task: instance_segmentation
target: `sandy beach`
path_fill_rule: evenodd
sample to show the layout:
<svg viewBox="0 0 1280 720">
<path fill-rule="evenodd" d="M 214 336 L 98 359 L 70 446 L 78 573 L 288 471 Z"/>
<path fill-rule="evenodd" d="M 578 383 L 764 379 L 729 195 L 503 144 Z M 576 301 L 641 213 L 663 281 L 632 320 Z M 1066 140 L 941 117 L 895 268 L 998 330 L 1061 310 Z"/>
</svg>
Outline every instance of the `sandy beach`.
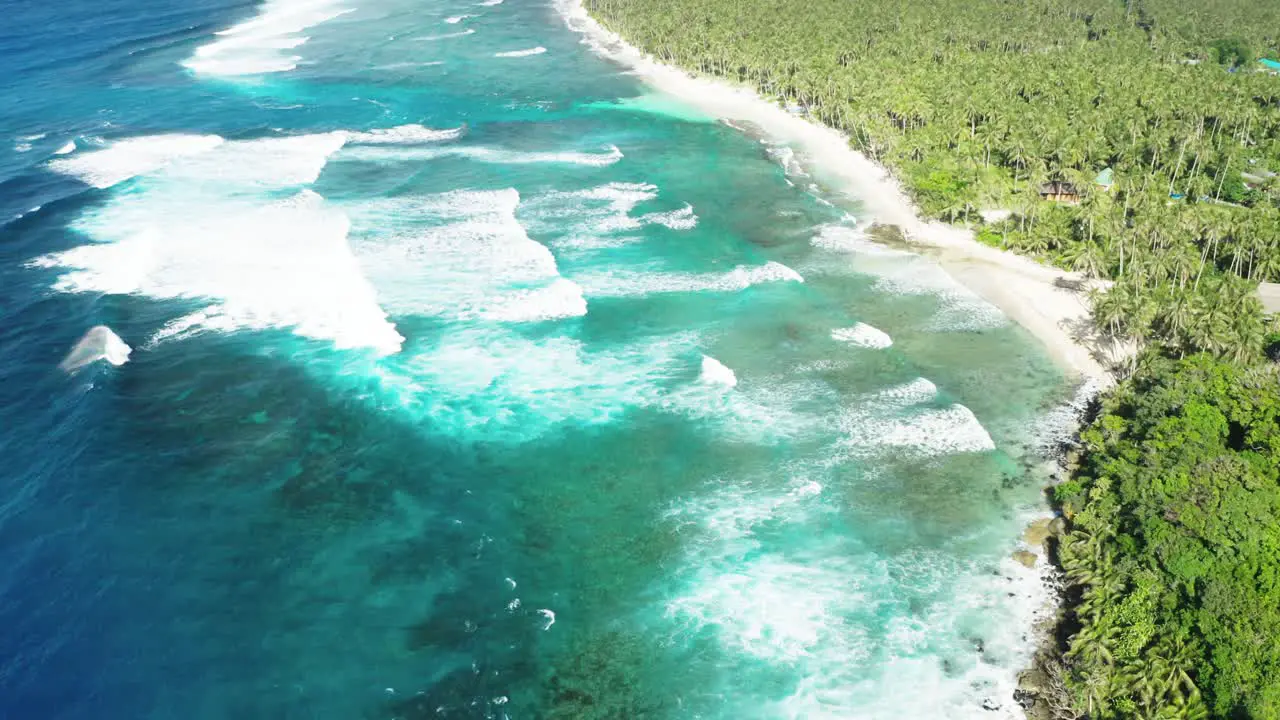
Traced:
<svg viewBox="0 0 1280 720">
<path fill-rule="evenodd" d="M 789 112 L 747 88 L 700 76 L 657 62 L 590 18 L 579 0 L 563 0 L 557 5 L 570 28 L 582 33 L 595 51 L 632 69 L 651 86 L 719 119 L 750 122 L 774 139 L 792 147 L 801 163 L 861 202 L 871 222 L 894 225 L 902 230 L 912 249 L 932 257 L 961 284 L 998 308 L 1039 340 L 1056 363 L 1071 376 L 1105 384 L 1113 379 L 1103 363 L 1115 359 L 1115 351 L 1099 341 L 1092 324 L 1082 276 L 1039 264 L 1034 260 L 978 243 L 970 230 L 921 218 L 911 200 L 885 168 L 851 148 L 844 134 Z"/>
</svg>

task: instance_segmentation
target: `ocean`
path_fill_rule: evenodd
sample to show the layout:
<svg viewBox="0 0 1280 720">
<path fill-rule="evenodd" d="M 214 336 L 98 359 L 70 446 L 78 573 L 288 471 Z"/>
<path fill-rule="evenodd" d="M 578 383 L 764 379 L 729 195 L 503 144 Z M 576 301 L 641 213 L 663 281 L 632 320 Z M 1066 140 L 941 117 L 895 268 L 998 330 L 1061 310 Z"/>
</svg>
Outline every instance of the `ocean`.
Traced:
<svg viewBox="0 0 1280 720">
<path fill-rule="evenodd" d="M 780 143 L 702 115 L 599 56 L 542 0 L 270 0 L 266 2 L 78 0 L 8 5 L 0 48 L 0 458 L 0 719 L 95 718 L 1018 718 L 1011 690 L 1032 649 L 1032 622 L 1046 596 L 1039 573 L 1010 560 L 1027 520 L 1043 512 L 1044 438 L 1071 386 L 1028 335 L 921 256 L 870 242 L 861 205 Z M 89 361 L 72 369 L 63 357 L 95 325 Z"/>
</svg>

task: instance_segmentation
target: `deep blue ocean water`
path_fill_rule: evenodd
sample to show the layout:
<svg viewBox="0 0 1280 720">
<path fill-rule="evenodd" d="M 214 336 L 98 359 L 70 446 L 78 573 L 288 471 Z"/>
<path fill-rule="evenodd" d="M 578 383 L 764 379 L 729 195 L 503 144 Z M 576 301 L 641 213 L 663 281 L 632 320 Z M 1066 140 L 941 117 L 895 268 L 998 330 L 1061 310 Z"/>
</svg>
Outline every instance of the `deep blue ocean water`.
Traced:
<svg viewBox="0 0 1280 720">
<path fill-rule="evenodd" d="M 10 4 L 0 38 L 0 546 L 0 718 L 901 718 L 1019 717 L 1009 697 L 1041 595 L 1037 576 L 1008 560 L 1027 517 L 1039 510 L 1037 433 L 1068 387 L 1028 336 L 924 259 L 868 242 L 856 200 L 829 190 L 782 146 L 702 116 L 593 54 L 545 1 L 271 0 L 264 4 L 119 0 L 34 3 Z M 133 349 L 127 363 L 96 362 L 69 374 L 57 366 L 88 328 L 105 325 Z"/>
</svg>

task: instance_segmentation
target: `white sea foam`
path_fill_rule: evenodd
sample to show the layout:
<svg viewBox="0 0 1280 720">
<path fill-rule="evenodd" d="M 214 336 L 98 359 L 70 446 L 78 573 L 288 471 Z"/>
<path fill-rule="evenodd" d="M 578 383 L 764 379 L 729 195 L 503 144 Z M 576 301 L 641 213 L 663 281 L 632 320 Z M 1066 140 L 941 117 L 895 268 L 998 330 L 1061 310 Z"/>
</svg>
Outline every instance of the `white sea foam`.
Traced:
<svg viewBox="0 0 1280 720">
<path fill-rule="evenodd" d="M 433 431 L 468 438 L 480 433 L 490 442 L 523 442 L 566 424 L 583 425 L 603 424 L 615 421 L 632 409 L 659 405 L 672 382 L 687 370 L 687 357 L 697 349 L 696 336 L 657 337 L 595 351 L 577 339 L 557 335 L 531 337 L 502 324 L 458 323 L 430 343 L 408 348 L 387 371 L 380 375 L 383 396 L 396 400 L 415 421 L 431 423 Z"/>
<path fill-rule="evenodd" d="M 935 297 L 939 305 L 938 311 L 926 329 L 936 332 L 978 331 L 1008 326 L 1009 320 L 1000 310 L 960 284 L 938 266 L 923 258 L 915 258 L 910 262 L 878 267 L 873 271 L 877 278 L 876 288 L 883 292 L 907 295 L 922 295 Z"/>
<path fill-rule="evenodd" d="M 495 53 L 495 57 L 511 58 L 518 57 L 523 57 L 542 54 L 547 51 L 545 47 L 538 46 L 533 48 Z"/>
<path fill-rule="evenodd" d="M 408 124 L 384 129 L 375 129 L 364 132 L 350 131 L 346 133 L 348 143 L 363 145 L 408 145 L 432 143 L 459 138 L 465 133 L 465 128 L 435 129 L 425 127 L 419 124 Z"/>
<path fill-rule="evenodd" d="M 767 148 L 766 152 L 781 166 L 787 175 L 795 177 L 807 177 L 807 173 L 803 169 L 798 160 L 795 151 L 790 147 L 783 145 L 773 145 L 766 143 Z"/>
<path fill-rule="evenodd" d="M 218 145 L 216 153 L 196 154 L 164 167 L 159 176 L 166 184 L 176 185 L 180 183 L 207 184 L 232 190 L 237 193 L 261 189 L 272 189 L 306 185 L 316 181 L 331 156 L 344 146 L 348 133 L 338 131 L 325 133 L 234 141 Z"/>
<path fill-rule="evenodd" d="M 56 155 L 66 155 L 74 152 L 77 148 L 75 140 L 71 140 L 66 143 L 53 152 Z"/>
<path fill-rule="evenodd" d="M 549 231 L 570 226 L 575 231 L 596 234 L 605 234 L 639 229 L 643 224 L 642 220 L 631 216 L 630 212 L 639 204 L 658 197 L 657 186 L 641 183 L 612 182 L 607 184 L 582 190 L 565 192 L 550 192 L 533 198 L 521 208 L 522 214 L 526 216 L 542 230 Z"/>
<path fill-rule="evenodd" d="M 70 157 L 51 160 L 48 166 L 54 171 L 74 177 L 89 185 L 100 188 L 106 188 L 138 175 L 154 171 L 176 159 L 205 153 L 222 144 L 224 139 L 215 135 L 196 135 L 175 134 L 136 137 L 113 142 L 103 149 L 78 153 Z"/>
<path fill-rule="evenodd" d="M 182 64 L 196 73 L 220 76 L 239 76 L 286 72 L 296 68 L 302 56 L 288 52 L 306 43 L 309 38 L 301 33 L 305 30 L 350 12 L 339 0 L 267 0 L 260 7 L 255 17 L 217 33 L 214 41 L 201 46 Z"/>
<path fill-rule="evenodd" d="M 462 37 L 470 35 L 476 32 L 475 28 L 471 28 L 457 32 L 417 37 L 414 40 L 426 42 Z"/>
<path fill-rule="evenodd" d="M 1063 446 L 1072 444 L 1090 406 L 1106 388 L 1107 384 L 1102 380 L 1090 378 L 1077 387 L 1071 400 L 1055 407 L 1037 418 L 1032 433 L 1037 449 L 1047 457 L 1053 457 Z"/>
<path fill-rule="evenodd" d="M 398 62 L 374 66 L 375 70 L 388 70 L 409 68 L 428 67 L 443 65 L 445 61 L 427 61 L 425 62 Z"/>
<path fill-rule="evenodd" d="M 598 167 L 611 165 L 625 157 L 616 146 L 610 145 L 605 153 L 596 153 L 567 151 L 559 152 L 537 152 L 508 150 L 478 146 L 449 145 L 438 147 L 414 148 L 390 148 L 370 147 L 354 148 L 347 154 L 355 159 L 378 160 L 397 162 L 428 160 L 442 157 L 459 156 L 482 162 L 498 164 L 532 164 L 539 163 L 580 165 Z"/>
<path fill-rule="evenodd" d="M 747 483 L 727 483 L 708 496 L 694 498 L 676 507 L 668 517 L 690 528 L 680 530 L 687 543 L 687 560 L 675 592 L 666 603 L 667 614 L 681 632 L 695 635 L 711 629 L 725 647 L 733 652 L 728 662 L 764 662 L 797 669 L 803 674 L 839 675 L 846 678 L 864 665 L 872 648 L 871 630 L 853 617 L 855 608 L 873 617 L 878 598 L 865 587 L 876 565 L 867 558 L 858 558 L 825 533 L 805 534 L 811 539 L 803 545 L 785 548 L 769 542 L 757 532 L 762 528 L 805 525 L 821 507 L 822 484 L 803 476 L 780 488 L 757 488 Z M 839 656 L 839 664 L 828 664 L 828 659 Z"/>
<path fill-rule="evenodd" d="M 521 198 L 514 189 L 499 191 L 457 191 L 436 195 L 397 198 L 355 205 L 350 209 L 359 233 L 367 229 L 371 236 L 357 243 L 354 250 L 370 276 L 382 290 L 388 308 L 410 314 L 516 322 L 583 316 L 588 310 L 579 286 L 561 277 L 550 250 L 530 238 L 514 214 Z"/>
<path fill-rule="evenodd" d="M 658 189 L 651 184 L 614 182 L 582 190 L 545 193 L 532 198 L 521 206 L 521 216 L 533 232 L 556 235 L 552 245 L 566 249 L 595 249 L 620 246 L 638 240 L 637 236 L 624 234 L 640 229 L 646 225 L 662 225 L 679 231 L 696 227 L 697 217 L 690 205 L 674 211 L 648 213 L 636 216 L 631 213 L 638 204 L 658 198 Z"/>
<path fill-rule="evenodd" d="M 171 320 L 149 338 L 145 348 L 150 349 L 165 341 L 185 339 L 204 331 L 215 329 L 219 323 L 218 319 L 226 316 L 221 306 L 213 305 L 208 308 Z"/>
<path fill-rule="evenodd" d="M 174 159 L 140 179 L 136 191 L 115 194 L 104 206 L 88 211 L 73 226 L 98 242 L 34 260 L 34 264 L 67 269 L 55 286 L 64 291 L 138 294 L 157 299 L 198 299 L 211 303 L 203 309 L 171 322 L 151 339 L 153 343 L 203 330 L 288 329 L 301 336 L 330 341 L 338 348 L 370 348 L 384 354 L 398 351 L 402 339 L 382 310 L 347 243 L 348 219 L 313 192 L 300 188 L 315 180 L 327 159 L 346 139 L 340 132 L 327 134 L 221 143 L 201 153 Z M 279 200 L 265 200 L 262 193 L 290 192 Z"/>
<path fill-rule="evenodd" d="M 541 629 L 545 631 L 550 629 L 556 622 L 556 615 L 553 610 L 545 609 L 540 609 L 536 611 L 546 620 L 546 624 Z"/>
<path fill-rule="evenodd" d="M 700 380 L 705 383 L 733 387 L 737 385 L 737 378 L 733 370 L 729 368 L 716 359 L 709 356 L 703 355 L 701 361 L 701 369 Z"/>
<path fill-rule="evenodd" d="M 811 243 L 814 247 L 835 252 L 850 253 L 872 256 L 884 256 L 906 258 L 914 257 L 911 253 L 876 243 L 867 238 L 864 232 L 856 228 L 843 224 L 830 224 L 819 227 L 816 233 L 811 239 Z"/>
<path fill-rule="evenodd" d="M 14 151 L 21 153 L 30 152 L 33 148 L 32 143 L 46 137 L 46 133 L 39 133 L 30 135 L 18 136 L 14 142 Z"/>
<path fill-rule="evenodd" d="M 696 227 L 698 220 L 692 206 L 686 203 L 684 207 L 675 211 L 650 213 L 640 217 L 640 222 L 662 225 L 675 230 L 687 230 Z"/>
<path fill-rule="evenodd" d="M 860 322 L 851 327 L 831 330 L 831 336 L 833 340 L 867 348 L 878 349 L 888 348 L 893 344 L 890 336 L 882 331 L 870 325 Z"/>
<path fill-rule="evenodd" d="M 471 18 L 476 16 L 469 14 L 461 14 L 463 15 L 452 16 L 445 19 L 444 22 L 448 24 L 457 24 L 461 22 L 466 19 Z"/>
<path fill-rule="evenodd" d="M 755 284 L 778 282 L 803 282 L 803 278 L 792 269 L 780 263 L 771 261 L 762 266 L 740 266 L 723 273 L 690 273 L 610 271 L 590 273 L 577 278 L 588 297 L 623 297 L 667 293 L 692 292 L 730 292 L 743 290 Z"/>
<path fill-rule="evenodd" d="M 107 326 L 100 325 L 89 329 L 60 363 L 59 368 L 69 373 L 73 373 L 90 364 L 103 360 L 114 366 L 119 366 L 127 363 L 132 349 L 113 331 Z"/>
<path fill-rule="evenodd" d="M 888 555 L 864 547 L 857 538 L 826 531 L 843 495 L 831 492 L 802 467 L 790 467 L 767 476 L 715 482 L 709 492 L 682 501 L 666 515 L 686 542 L 686 560 L 665 591 L 667 616 L 679 636 L 703 637 L 709 630 L 728 652 L 723 661 L 730 677 L 739 668 L 757 673 L 762 662 L 775 668 L 791 685 L 781 697 L 775 684 L 759 691 L 738 685 L 727 709 L 770 717 L 886 720 L 902 718 L 1022 718 L 1011 698 L 1017 669 L 1026 665 L 1031 649 L 1022 634 L 1043 611 L 1044 594 L 1037 573 L 997 556 L 975 564 L 965 538 L 957 539 L 961 552 L 929 547 L 908 548 Z M 918 383 L 908 396 L 926 389 Z"/>
<path fill-rule="evenodd" d="M 587 315 L 587 304 L 580 287 L 572 281 L 559 277 L 546 286 L 528 290 L 518 290 L 496 299 L 483 315 L 487 319 L 510 322 L 522 322 L 552 320 Z"/>
<path fill-rule="evenodd" d="M 477 4 L 483 6 L 494 6 L 502 4 L 503 0 L 483 0 Z"/>
<path fill-rule="evenodd" d="M 817 432 L 824 432 L 827 421 L 820 413 L 808 412 L 810 408 L 826 407 L 835 400 L 828 386 L 808 378 L 781 377 L 769 378 L 743 386 L 736 386 L 737 379 L 728 367 L 720 368 L 703 360 L 698 382 L 683 384 L 664 395 L 660 405 L 665 411 L 690 418 L 714 430 L 724 439 L 755 445 L 768 445 L 812 436 Z M 733 392 L 726 392 L 726 387 L 734 387 Z"/>
<path fill-rule="evenodd" d="M 869 240 L 861 231 L 843 224 L 835 224 L 819 227 L 811 242 L 817 248 L 853 255 L 852 269 L 876 277 L 876 290 L 891 294 L 935 297 L 940 307 L 927 329 L 936 332 L 961 331 L 977 331 L 1006 326 L 1009 320 L 1000 310 L 960 284 L 933 261 L 910 252 L 887 247 Z"/>
<path fill-rule="evenodd" d="M 14 215 L 12 219 L 17 220 L 37 212 L 42 209 L 42 205 L 37 205 L 32 207 L 25 211 L 19 212 Z"/>
<path fill-rule="evenodd" d="M 985 452 L 995 448 L 993 440 L 971 411 L 960 403 L 938 408 L 933 403 L 938 389 L 926 379 L 920 378 L 909 383 L 878 392 L 845 408 L 836 422 L 843 436 L 840 445 L 851 453 L 858 454 L 886 449 L 895 449 L 925 456 L 972 452 Z"/>
<path fill-rule="evenodd" d="M 790 558 L 780 553 L 763 553 L 741 560 L 738 568 L 732 570 L 722 567 L 711 569 L 695 579 L 688 593 L 668 603 L 668 614 L 695 627 L 711 626 L 716 628 L 723 643 L 732 649 L 757 659 L 781 664 L 797 662 L 819 652 L 839 653 L 850 666 L 865 663 L 869 652 L 869 633 L 856 625 L 835 629 L 840 612 L 850 604 L 864 602 L 868 596 L 859 586 L 855 566 L 832 557 Z"/>
</svg>

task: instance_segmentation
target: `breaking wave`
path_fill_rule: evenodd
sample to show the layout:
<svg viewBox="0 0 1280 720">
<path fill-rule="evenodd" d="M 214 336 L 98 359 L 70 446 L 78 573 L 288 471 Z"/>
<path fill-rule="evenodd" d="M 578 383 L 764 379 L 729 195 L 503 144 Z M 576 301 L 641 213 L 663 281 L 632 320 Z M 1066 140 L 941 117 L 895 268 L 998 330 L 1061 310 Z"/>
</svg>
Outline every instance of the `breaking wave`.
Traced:
<svg viewBox="0 0 1280 720">
<path fill-rule="evenodd" d="M 80 152 L 70 157 L 51 160 L 48 165 L 53 171 L 74 177 L 93 187 L 107 188 L 138 175 L 154 171 L 176 159 L 209 151 L 223 143 L 223 138 L 215 135 L 197 135 L 173 134 L 147 136 L 118 140 L 103 149 Z"/>
<path fill-rule="evenodd" d="M 698 219 L 689 203 L 679 210 L 634 215 L 633 211 L 639 204 L 656 199 L 659 193 L 654 184 L 613 182 L 607 184 L 576 191 L 545 193 L 532 198 L 521 206 L 521 215 L 532 231 L 553 236 L 551 243 L 558 248 L 586 250 L 621 246 L 639 239 L 633 233 L 649 225 L 660 225 L 676 230 L 687 230 L 696 227 Z"/>
<path fill-rule="evenodd" d="M 724 365 L 716 359 L 703 354 L 701 362 L 701 370 L 700 379 L 706 383 L 731 387 L 736 386 L 738 382 L 733 370 Z"/>
<path fill-rule="evenodd" d="M 353 205 L 349 211 L 355 221 L 358 239 L 354 250 L 366 272 L 381 290 L 386 306 L 394 312 L 430 316 L 517 322 L 582 316 L 587 312 L 586 301 L 578 285 L 560 276 L 553 256 L 547 248 L 531 239 L 515 215 L 521 196 L 513 189 L 497 191 L 454 191 L 437 195 L 404 197 Z"/>
<path fill-rule="evenodd" d="M 209 301 L 209 306 L 170 323 L 152 342 L 201 330 L 288 329 L 301 336 L 329 341 L 339 348 L 369 348 L 381 353 L 397 352 L 402 339 L 384 313 L 347 242 L 348 218 L 305 187 L 316 180 L 328 157 L 346 142 L 342 133 L 210 143 L 186 157 L 165 157 L 167 163 L 148 162 L 135 191 L 115 195 L 101 207 L 87 211 L 73 226 L 96 242 L 36 259 L 32 264 L 66 270 L 54 285 L 62 291 L 141 295 L 156 299 Z M 139 170 L 138 163 L 124 163 L 131 172 Z"/>
<path fill-rule="evenodd" d="M 542 54 L 547 51 L 545 47 L 538 46 L 533 48 L 495 53 L 495 57 L 511 58 L 518 57 L 523 57 Z"/>
<path fill-rule="evenodd" d="M 960 284 L 933 261 L 915 254 L 876 243 L 870 240 L 860 231 L 845 225 L 835 224 L 820 227 L 811 240 L 812 246 L 828 251 L 851 255 L 853 259 L 852 270 L 875 277 L 877 290 L 890 294 L 933 297 L 938 303 L 938 309 L 927 329 L 932 332 L 979 331 L 1008 326 L 1008 318 L 994 306 Z"/>
<path fill-rule="evenodd" d="M 86 366 L 102 360 L 119 367 L 127 362 L 131 353 L 131 348 L 113 331 L 107 326 L 100 325 L 89 329 L 61 362 L 58 367 L 67 373 L 74 373 Z"/>
<path fill-rule="evenodd" d="M 714 291 L 723 292 L 740 291 L 757 284 L 779 282 L 792 282 L 803 283 L 803 278 L 792 269 L 778 262 L 771 261 L 761 266 L 739 266 L 728 272 L 720 273 L 686 273 L 615 271 L 598 272 L 577 277 L 589 297 L 626 297 L 665 293 L 704 292 Z"/>
<path fill-rule="evenodd" d="M 352 11 L 336 0 L 268 0 L 260 6 L 258 14 L 252 18 L 215 34 L 217 39 L 199 47 L 193 55 L 181 64 L 199 74 L 229 77 L 287 72 L 296 68 L 302 56 L 289 52 L 306 43 L 309 38 L 301 33 L 307 29 Z"/>
<path fill-rule="evenodd" d="M 469 28 L 458 32 L 417 37 L 414 40 L 426 42 L 441 40 L 467 36 L 475 33 L 477 31 L 473 28 Z"/>
<path fill-rule="evenodd" d="M 996 449 L 993 440 L 972 412 L 962 404 L 937 405 L 937 387 L 927 379 L 919 378 L 909 383 L 883 390 L 845 408 L 836 422 L 842 434 L 839 446 L 853 454 L 862 454 L 888 448 L 904 451 L 923 456 L 990 451 Z"/>
<path fill-rule="evenodd" d="M 603 167 L 611 165 L 625 157 L 615 145 L 609 145 L 606 153 L 595 153 L 569 151 L 557 152 L 537 152 L 509 150 L 479 146 L 450 145 L 430 148 L 397 148 L 393 149 L 374 147 L 353 148 L 348 154 L 352 158 L 364 160 L 383 160 L 393 162 L 408 162 L 454 156 L 463 157 L 481 162 L 497 164 L 564 164 Z"/>
<path fill-rule="evenodd" d="M 418 124 L 408 124 L 386 129 L 378 129 L 362 132 L 350 131 L 346 133 L 349 143 L 363 145 L 403 145 L 424 144 L 460 138 L 465 132 L 465 128 L 437 129 L 428 128 Z"/>
</svg>

